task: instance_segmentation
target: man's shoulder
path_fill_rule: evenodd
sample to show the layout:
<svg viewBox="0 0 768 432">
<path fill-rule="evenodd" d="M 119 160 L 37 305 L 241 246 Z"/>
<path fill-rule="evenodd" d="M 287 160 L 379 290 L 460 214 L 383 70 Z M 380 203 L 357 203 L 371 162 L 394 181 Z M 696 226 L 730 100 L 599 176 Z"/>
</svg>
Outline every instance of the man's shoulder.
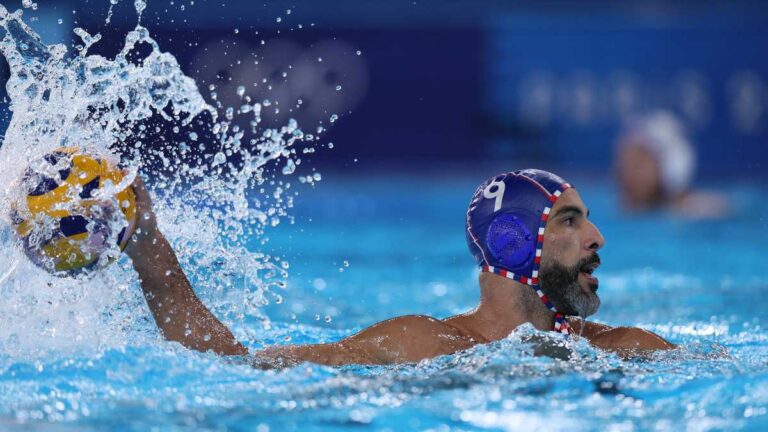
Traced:
<svg viewBox="0 0 768 432">
<path fill-rule="evenodd" d="M 588 339 L 599 335 L 599 334 L 613 329 L 613 327 L 607 325 L 584 320 L 577 317 L 569 317 L 569 323 L 575 332 Z"/>
<path fill-rule="evenodd" d="M 588 338 L 592 344 L 600 348 L 612 350 L 650 350 L 671 349 L 676 346 L 651 331 L 636 327 L 626 327 L 622 326 L 613 328 L 599 333 L 593 337 Z"/>
<path fill-rule="evenodd" d="M 460 330 L 436 318 L 425 315 L 405 315 L 377 323 L 357 334 L 352 336 L 342 343 L 361 346 L 370 355 L 378 361 L 385 363 L 416 361 L 441 355 L 449 354 L 469 348 L 476 344 Z"/>
<path fill-rule="evenodd" d="M 599 348 L 617 351 L 636 350 L 649 350 L 670 349 L 676 346 L 663 338 L 650 331 L 636 327 L 629 327 L 625 326 L 615 327 L 583 320 L 575 319 L 570 322 L 573 329 L 582 336 L 589 340 L 591 344 Z"/>
<path fill-rule="evenodd" d="M 463 331 L 445 321 L 426 315 L 405 315 L 386 320 L 376 324 L 369 329 L 385 330 L 388 332 L 405 332 L 411 337 L 420 336 L 445 336 L 466 337 Z"/>
</svg>

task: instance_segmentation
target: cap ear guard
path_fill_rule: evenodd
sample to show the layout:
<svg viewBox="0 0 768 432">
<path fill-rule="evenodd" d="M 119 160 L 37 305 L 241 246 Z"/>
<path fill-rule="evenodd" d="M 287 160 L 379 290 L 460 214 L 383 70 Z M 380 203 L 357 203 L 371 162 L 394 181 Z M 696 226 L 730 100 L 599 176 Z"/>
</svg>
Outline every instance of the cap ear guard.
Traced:
<svg viewBox="0 0 768 432">
<path fill-rule="evenodd" d="M 535 255 L 535 240 L 523 219 L 514 213 L 502 213 L 495 216 L 489 225 L 486 235 L 486 244 L 489 253 L 497 265 L 515 271 L 529 267 L 532 263 Z"/>
</svg>

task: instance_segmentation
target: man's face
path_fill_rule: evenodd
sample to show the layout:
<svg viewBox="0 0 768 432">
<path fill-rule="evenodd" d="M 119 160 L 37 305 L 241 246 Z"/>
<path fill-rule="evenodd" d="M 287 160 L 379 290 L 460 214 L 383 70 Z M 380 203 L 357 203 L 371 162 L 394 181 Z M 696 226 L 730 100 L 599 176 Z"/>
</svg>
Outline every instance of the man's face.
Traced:
<svg viewBox="0 0 768 432">
<path fill-rule="evenodd" d="M 643 209 L 656 205 L 661 198 L 661 188 L 659 166 L 658 162 L 648 150 L 639 145 L 634 144 L 630 143 L 622 146 L 617 156 L 616 168 L 623 200 L 631 208 Z"/>
<path fill-rule="evenodd" d="M 541 266 L 539 272 L 540 285 L 542 290 L 550 299 L 558 310 L 565 314 L 586 317 L 595 313 L 599 307 L 600 300 L 596 293 L 599 281 L 591 274 L 601 262 L 596 251 L 603 246 L 605 241 L 600 232 L 588 219 L 589 212 L 575 189 L 571 188 L 563 193 L 552 208 L 544 235 Z"/>
</svg>

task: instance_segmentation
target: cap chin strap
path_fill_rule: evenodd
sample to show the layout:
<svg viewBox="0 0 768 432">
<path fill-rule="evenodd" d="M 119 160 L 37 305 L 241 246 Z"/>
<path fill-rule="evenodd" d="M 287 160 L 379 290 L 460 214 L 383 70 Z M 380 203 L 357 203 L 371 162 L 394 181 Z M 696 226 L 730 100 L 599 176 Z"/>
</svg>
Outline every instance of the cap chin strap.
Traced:
<svg viewBox="0 0 768 432">
<path fill-rule="evenodd" d="M 567 320 L 565 315 L 559 312 L 554 305 L 543 292 L 540 287 L 538 282 L 538 278 L 528 278 L 524 276 L 517 275 L 511 272 L 501 268 L 484 265 L 480 268 L 482 272 L 493 273 L 529 286 L 534 289 L 542 303 L 551 311 L 554 313 L 554 325 L 552 331 L 568 335 L 572 334 L 573 331 Z"/>
</svg>

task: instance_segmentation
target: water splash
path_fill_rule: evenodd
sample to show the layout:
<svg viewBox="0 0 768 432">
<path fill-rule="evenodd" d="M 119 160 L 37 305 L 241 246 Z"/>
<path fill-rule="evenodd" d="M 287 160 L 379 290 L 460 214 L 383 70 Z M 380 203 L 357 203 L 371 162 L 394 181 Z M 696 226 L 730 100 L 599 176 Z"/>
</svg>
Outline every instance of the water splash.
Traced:
<svg viewBox="0 0 768 432">
<path fill-rule="evenodd" d="M 261 105 L 239 91 L 241 108 L 208 105 L 193 79 L 184 74 L 174 56 L 162 51 L 140 20 L 147 2 L 135 0 L 138 23 L 113 59 L 88 53 L 101 37 L 78 27 L 74 31 L 82 41 L 75 56 L 69 55 L 64 45 L 46 45 L 22 20 L 22 11 L 10 13 L 0 4 L 0 50 L 9 63 L 11 74 L 7 84 L 12 116 L 0 154 L 0 185 L 0 225 L 2 248 L 0 280 L 0 315 L 14 324 L 0 328 L 0 351 L 10 355 L 43 354 L 46 350 L 122 346 L 139 334 L 157 336 L 147 323 L 146 311 L 127 259 L 86 281 L 57 280 L 33 267 L 22 255 L 9 227 L 8 215 L 11 204 L 19 201 L 17 181 L 28 162 L 58 147 L 77 147 L 90 153 L 116 152 L 130 173 L 125 182 L 131 182 L 140 167 L 154 172 L 160 227 L 176 246 L 180 259 L 200 294 L 219 315 L 232 321 L 259 314 L 259 307 L 269 302 L 272 290 L 283 288 L 287 273 L 276 258 L 250 250 L 245 241 L 250 238 L 264 238 L 264 232 L 287 217 L 296 193 L 288 179 L 274 173 L 292 174 L 300 162 L 295 147 L 308 145 L 298 124 L 292 120 L 278 128 L 262 127 Z M 188 135 L 196 149 L 183 140 L 169 138 L 160 132 L 169 128 L 175 133 L 194 128 Z M 274 170 L 270 167 L 279 161 L 291 168 Z M 210 88 L 212 100 L 217 101 L 216 88 Z M 204 139 L 196 137 L 201 128 L 207 133 Z"/>
</svg>

